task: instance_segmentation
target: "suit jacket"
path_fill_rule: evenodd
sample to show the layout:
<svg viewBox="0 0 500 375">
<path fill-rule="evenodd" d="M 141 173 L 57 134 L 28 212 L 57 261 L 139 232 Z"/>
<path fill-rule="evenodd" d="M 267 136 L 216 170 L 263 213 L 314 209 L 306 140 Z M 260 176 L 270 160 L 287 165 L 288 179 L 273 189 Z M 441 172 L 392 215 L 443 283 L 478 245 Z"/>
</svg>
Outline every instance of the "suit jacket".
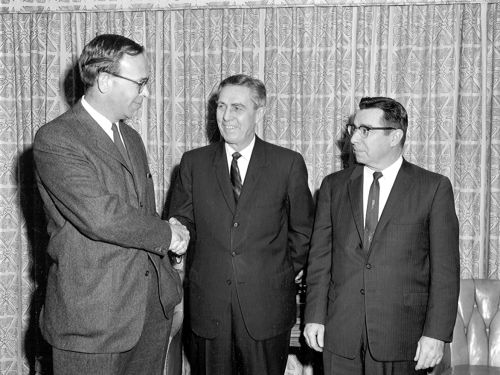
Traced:
<svg viewBox="0 0 500 375">
<path fill-rule="evenodd" d="M 39 187 L 48 219 L 49 244 L 48 253 L 52 261 L 49 269 L 45 302 L 41 317 L 42 333 L 49 343 L 60 349 L 91 353 L 122 352 L 132 348 L 140 337 L 145 316 L 150 258 L 158 275 L 161 302 L 165 312 L 169 312 L 180 299 L 182 291 L 179 277 L 165 256 L 171 239 L 170 226 L 156 214 L 153 182 L 142 140 L 137 132 L 125 124 L 120 125 L 122 136 L 130 157 L 131 166 L 127 165 L 113 142 L 79 102 L 64 114 L 39 129 L 34 142 L 34 153 Z"/>
<path fill-rule="evenodd" d="M 305 322 L 325 324 L 325 346 L 328 351 L 353 359 L 357 354 L 365 318 L 370 349 L 374 358 L 381 361 L 413 360 L 419 338 L 423 335 L 450 342 L 455 321 L 459 288 L 458 222 L 455 212 L 452 188 L 448 178 L 403 161 L 378 224 L 368 253 L 363 250 L 363 166 L 356 166 L 327 176 L 322 183 L 318 200 L 307 275 L 307 288 Z"/>
<path fill-rule="evenodd" d="M 247 329 L 254 339 L 261 340 L 273 337 L 291 328 L 296 320 L 296 288 L 294 277 L 305 264 L 307 256 L 313 218 L 313 205 L 307 177 L 307 170 L 302 157 L 299 153 L 267 143 L 257 137 L 238 204 L 234 200 L 224 145 L 224 141 L 184 153 L 181 161 L 180 172 L 174 188 L 170 213 L 190 228 L 193 244 L 188 251 L 187 270 L 187 287 L 188 317 L 193 331 L 200 336 L 213 339 L 218 333 L 219 320 L 230 303 L 231 284 L 235 283 L 239 301 Z"/>
</svg>

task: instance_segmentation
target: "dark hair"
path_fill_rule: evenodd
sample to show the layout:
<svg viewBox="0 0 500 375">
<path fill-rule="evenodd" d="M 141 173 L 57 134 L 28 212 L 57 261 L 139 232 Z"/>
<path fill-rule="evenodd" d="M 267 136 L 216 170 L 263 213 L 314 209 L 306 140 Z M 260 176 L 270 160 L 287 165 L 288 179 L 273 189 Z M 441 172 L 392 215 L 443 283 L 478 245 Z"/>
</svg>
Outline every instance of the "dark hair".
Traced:
<svg viewBox="0 0 500 375">
<path fill-rule="evenodd" d="M 119 73 L 119 64 L 124 54 L 135 56 L 144 52 L 144 47 L 140 45 L 132 40 L 121 35 L 111 34 L 102 34 L 97 36 L 86 45 L 83 50 L 78 62 L 80 70 L 81 77 L 86 89 L 94 84 L 97 77 L 100 72 Z"/>
<path fill-rule="evenodd" d="M 385 97 L 363 97 L 359 104 L 359 109 L 380 108 L 384 113 L 383 118 L 387 126 L 393 127 L 397 129 L 401 129 L 403 132 L 403 136 L 400 143 L 402 147 L 405 143 L 408 124 L 408 118 L 407 113 L 402 104 L 391 98 Z"/>
<path fill-rule="evenodd" d="M 261 80 L 242 74 L 237 74 L 226 78 L 220 83 L 217 89 L 216 95 L 217 99 L 223 87 L 233 85 L 238 86 L 242 86 L 247 87 L 252 90 L 253 94 L 251 98 L 257 108 L 260 107 L 264 107 L 266 104 L 266 90 L 265 86 Z"/>
</svg>

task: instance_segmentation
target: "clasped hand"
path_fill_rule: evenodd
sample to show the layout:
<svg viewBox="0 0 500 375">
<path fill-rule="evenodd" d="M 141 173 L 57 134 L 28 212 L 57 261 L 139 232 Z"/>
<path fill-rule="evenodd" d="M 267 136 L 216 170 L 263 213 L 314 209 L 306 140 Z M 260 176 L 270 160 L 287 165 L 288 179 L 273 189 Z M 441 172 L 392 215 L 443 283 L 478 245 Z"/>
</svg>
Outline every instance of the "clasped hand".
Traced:
<svg viewBox="0 0 500 375">
<path fill-rule="evenodd" d="M 189 243 L 190 236 L 188 231 L 185 226 L 180 223 L 176 218 L 173 217 L 169 219 L 170 226 L 172 235 L 171 236 L 171 240 L 169 250 L 175 254 L 179 256 L 183 255 L 187 250 Z"/>
</svg>

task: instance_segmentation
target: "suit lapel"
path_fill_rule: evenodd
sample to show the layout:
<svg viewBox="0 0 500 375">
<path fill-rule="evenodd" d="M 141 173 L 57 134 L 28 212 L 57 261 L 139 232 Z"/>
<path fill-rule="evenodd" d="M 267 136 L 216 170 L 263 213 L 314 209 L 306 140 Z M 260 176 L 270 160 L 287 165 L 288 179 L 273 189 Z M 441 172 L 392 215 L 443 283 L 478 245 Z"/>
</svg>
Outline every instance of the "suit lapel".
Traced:
<svg viewBox="0 0 500 375">
<path fill-rule="evenodd" d="M 95 146 L 110 157 L 115 159 L 119 162 L 131 173 L 133 173 L 123 158 L 113 141 L 100 126 L 96 122 L 85 109 L 79 101 L 73 108 L 76 119 L 80 122 L 82 130 L 86 136 L 91 138 Z"/>
<path fill-rule="evenodd" d="M 126 126 L 122 123 L 120 125 L 120 129 L 125 146 L 129 155 L 131 165 L 127 169 L 131 172 L 137 196 L 140 198 L 139 192 L 145 192 L 145 172 L 142 167 L 142 163 L 140 155 L 142 154 L 142 149 L 141 144 L 135 141 L 130 127 Z M 142 173 L 144 176 L 141 178 Z M 127 163 L 126 167 L 129 165 Z"/>
<path fill-rule="evenodd" d="M 400 206 L 400 202 L 408 195 L 408 192 L 411 188 L 411 183 L 412 181 L 409 169 L 409 163 L 403 160 L 403 163 L 396 177 L 396 179 L 390 193 L 375 231 L 372 244 L 374 243 L 379 235 L 384 229 L 388 223 L 394 216 L 398 216 L 398 211 Z"/>
<path fill-rule="evenodd" d="M 260 178 L 265 170 L 266 164 L 266 155 L 264 142 L 256 136 L 255 144 L 252 153 L 240 196 L 238 206 L 244 206 L 247 201 L 252 198 L 252 194 L 256 192 L 256 187 Z"/>
<path fill-rule="evenodd" d="M 357 166 L 352 173 L 349 180 L 348 185 L 348 194 L 350 202 L 352 214 L 354 219 L 357 230 L 361 244 L 363 240 L 364 231 L 363 208 L 363 166 Z"/>
<path fill-rule="evenodd" d="M 213 163 L 216 177 L 223 196 L 228 206 L 234 215 L 236 205 L 235 202 L 228 169 L 227 158 L 223 141 L 221 141 L 218 146 L 214 155 Z"/>
</svg>

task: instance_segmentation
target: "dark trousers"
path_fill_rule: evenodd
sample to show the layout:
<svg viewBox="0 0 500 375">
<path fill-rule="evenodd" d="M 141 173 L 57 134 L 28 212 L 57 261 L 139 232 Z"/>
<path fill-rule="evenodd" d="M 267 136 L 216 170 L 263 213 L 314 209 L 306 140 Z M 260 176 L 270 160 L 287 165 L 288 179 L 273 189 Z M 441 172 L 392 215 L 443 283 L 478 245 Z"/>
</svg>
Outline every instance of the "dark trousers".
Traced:
<svg viewBox="0 0 500 375">
<path fill-rule="evenodd" d="M 80 375 L 84 374 L 101 375 L 162 375 L 171 325 L 171 311 L 168 320 L 164 314 L 159 300 L 158 287 L 158 279 L 154 266 L 150 263 L 148 295 L 144 327 L 138 342 L 131 350 L 119 353 L 81 353 L 53 348 L 53 375 Z"/>
<path fill-rule="evenodd" d="M 221 320 L 218 336 L 212 339 L 205 339 L 191 332 L 189 339 L 189 348 L 188 352 L 192 375 L 283 375 L 285 372 L 288 354 L 290 337 L 290 331 L 266 340 L 254 340 L 249 334 L 245 326 L 235 290 L 233 287 L 231 302 Z"/>
<path fill-rule="evenodd" d="M 375 360 L 371 354 L 368 343 L 366 328 L 366 323 L 362 335 L 360 342 L 359 355 L 352 359 L 339 356 L 325 349 L 323 353 L 324 375 L 424 375 L 428 373 L 425 370 L 421 371 L 415 371 L 416 362 L 412 361 L 405 361 L 383 362 Z"/>
</svg>

